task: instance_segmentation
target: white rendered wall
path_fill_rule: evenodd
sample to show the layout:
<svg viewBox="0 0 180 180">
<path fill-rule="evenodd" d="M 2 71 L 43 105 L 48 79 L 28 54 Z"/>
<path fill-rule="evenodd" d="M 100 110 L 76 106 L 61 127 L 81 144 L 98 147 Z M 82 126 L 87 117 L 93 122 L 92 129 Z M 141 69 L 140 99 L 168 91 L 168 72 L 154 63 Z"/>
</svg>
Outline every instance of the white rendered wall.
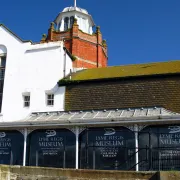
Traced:
<svg viewBox="0 0 180 180">
<path fill-rule="evenodd" d="M 0 27 L 0 45 L 6 46 L 7 50 L 6 68 L 5 75 L 3 95 L 2 108 L 1 113 L 2 115 L 0 120 L 6 121 L 10 121 L 19 120 L 24 118 L 30 114 L 31 112 L 58 111 L 64 110 L 64 105 L 65 87 L 58 87 L 56 82 L 64 76 L 63 70 L 66 64 L 66 75 L 69 73 L 72 68 L 72 61 L 66 53 L 66 58 L 63 58 L 65 52 L 63 48 L 63 44 L 61 41 L 57 42 L 53 42 L 33 45 L 29 42 L 25 43 L 18 39 L 3 27 Z M 54 106 L 47 106 L 46 101 L 46 93 L 54 93 Z M 23 94 L 27 93 L 31 94 L 30 95 L 30 107 L 27 108 L 23 106 Z M 66 63 L 64 64 L 64 59 L 66 59 Z"/>
</svg>

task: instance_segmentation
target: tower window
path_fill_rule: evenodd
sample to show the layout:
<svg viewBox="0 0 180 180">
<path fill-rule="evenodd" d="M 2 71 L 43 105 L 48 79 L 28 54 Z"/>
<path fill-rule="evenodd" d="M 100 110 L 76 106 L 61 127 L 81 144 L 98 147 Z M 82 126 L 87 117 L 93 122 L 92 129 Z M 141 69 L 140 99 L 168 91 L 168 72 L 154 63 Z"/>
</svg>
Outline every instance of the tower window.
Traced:
<svg viewBox="0 0 180 180">
<path fill-rule="evenodd" d="M 71 29 L 74 23 L 74 16 L 71 16 L 70 19 L 70 27 Z"/>
<path fill-rule="evenodd" d="M 47 105 L 49 106 L 53 106 L 54 104 L 54 94 L 47 94 Z"/>
<path fill-rule="evenodd" d="M 64 31 L 68 30 L 69 18 L 70 17 L 65 17 L 64 22 Z"/>
</svg>

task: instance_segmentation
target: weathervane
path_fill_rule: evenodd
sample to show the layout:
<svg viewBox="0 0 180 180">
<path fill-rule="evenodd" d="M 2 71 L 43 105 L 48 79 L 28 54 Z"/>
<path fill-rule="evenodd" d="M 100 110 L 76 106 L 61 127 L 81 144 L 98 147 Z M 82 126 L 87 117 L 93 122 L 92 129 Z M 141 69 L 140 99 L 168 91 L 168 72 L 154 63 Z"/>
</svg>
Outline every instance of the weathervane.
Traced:
<svg viewBox="0 0 180 180">
<path fill-rule="evenodd" d="M 74 0 L 74 6 L 76 9 L 76 0 Z"/>
</svg>

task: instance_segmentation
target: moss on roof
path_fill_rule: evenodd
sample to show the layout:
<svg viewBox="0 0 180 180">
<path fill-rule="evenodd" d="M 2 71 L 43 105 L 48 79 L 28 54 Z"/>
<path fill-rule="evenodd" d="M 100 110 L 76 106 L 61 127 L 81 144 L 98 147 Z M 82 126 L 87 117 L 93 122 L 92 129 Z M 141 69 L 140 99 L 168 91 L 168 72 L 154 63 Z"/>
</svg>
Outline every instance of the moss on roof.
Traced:
<svg viewBox="0 0 180 180">
<path fill-rule="evenodd" d="M 169 74 L 173 74 L 180 73 L 180 60 L 177 60 L 175 61 L 162 62 L 143 64 L 126 65 L 120 66 L 115 66 L 103 68 L 88 69 L 80 71 L 76 73 L 72 74 L 72 81 L 78 81 L 93 80 L 102 79 L 121 78 L 128 77 L 143 76 L 154 75 Z"/>
</svg>

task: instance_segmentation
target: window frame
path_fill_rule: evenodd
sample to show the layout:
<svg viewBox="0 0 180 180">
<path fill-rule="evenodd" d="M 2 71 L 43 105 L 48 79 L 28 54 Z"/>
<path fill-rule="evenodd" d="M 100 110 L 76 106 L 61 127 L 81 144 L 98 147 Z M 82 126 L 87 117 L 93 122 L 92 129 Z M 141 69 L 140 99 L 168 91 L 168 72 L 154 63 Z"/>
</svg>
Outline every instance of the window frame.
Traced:
<svg viewBox="0 0 180 180">
<path fill-rule="evenodd" d="M 54 93 L 46 93 L 46 105 L 49 106 L 54 106 Z"/>
<path fill-rule="evenodd" d="M 65 17 L 64 20 L 64 31 L 67 31 L 69 28 L 69 24 L 70 18 L 69 17 Z"/>
<path fill-rule="evenodd" d="M 25 108 L 29 108 L 30 107 L 30 103 L 31 97 L 30 99 L 30 94 L 23 94 L 23 107 Z M 28 99 L 25 98 L 29 97 L 28 98 Z"/>
</svg>

